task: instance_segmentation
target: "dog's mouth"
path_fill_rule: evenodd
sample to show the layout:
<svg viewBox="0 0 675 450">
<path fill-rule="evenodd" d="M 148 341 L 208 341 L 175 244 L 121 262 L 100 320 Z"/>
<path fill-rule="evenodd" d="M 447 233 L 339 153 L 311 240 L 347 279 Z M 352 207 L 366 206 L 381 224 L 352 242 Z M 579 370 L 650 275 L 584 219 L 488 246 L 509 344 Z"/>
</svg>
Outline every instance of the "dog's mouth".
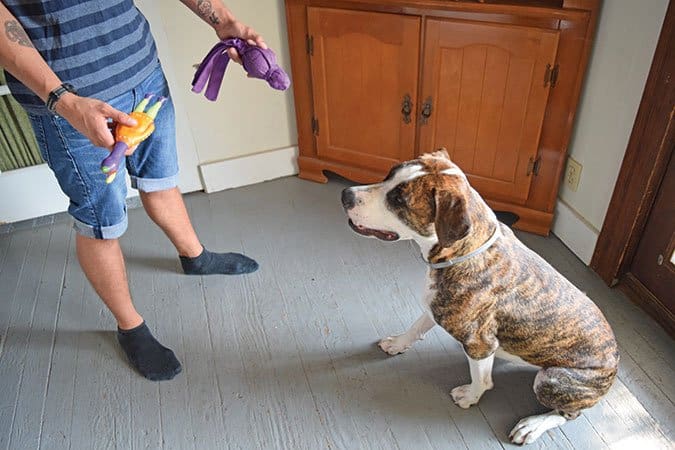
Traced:
<svg viewBox="0 0 675 450">
<path fill-rule="evenodd" d="M 397 241 L 400 237 L 398 233 L 390 231 L 372 229 L 358 225 L 356 225 L 350 218 L 349 223 L 350 227 L 357 233 L 366 236 L 372 236 L 384 241 Z"/>
</svg>

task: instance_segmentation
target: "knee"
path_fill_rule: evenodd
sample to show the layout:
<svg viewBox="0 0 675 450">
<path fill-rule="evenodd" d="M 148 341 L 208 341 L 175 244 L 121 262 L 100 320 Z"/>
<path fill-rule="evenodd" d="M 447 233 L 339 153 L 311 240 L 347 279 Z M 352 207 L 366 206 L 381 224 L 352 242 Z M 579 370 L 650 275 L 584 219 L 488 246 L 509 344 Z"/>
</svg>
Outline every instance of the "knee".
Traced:
<svg viewBox="0 0 675 450">
<path fill-rule="evenodd" d="M 538 400 L 541 404 L 559 412 L 569 419 L 576 418 L 582 409 L 588 408 L 596 404 L 609 389 L 616 373 L 607 373 L 601 369 L 550 368 L 539 370 L 535 378 L 534 391 Z"/>
<path fill-rule="evenodd" d="M 463 348 L 466 355 L 475 360 L 481 360 L 494 354 L 498 348 L 499 344 L 496 338 L 480 336 L 469 336 L 462 341 Z"/>
</svg>

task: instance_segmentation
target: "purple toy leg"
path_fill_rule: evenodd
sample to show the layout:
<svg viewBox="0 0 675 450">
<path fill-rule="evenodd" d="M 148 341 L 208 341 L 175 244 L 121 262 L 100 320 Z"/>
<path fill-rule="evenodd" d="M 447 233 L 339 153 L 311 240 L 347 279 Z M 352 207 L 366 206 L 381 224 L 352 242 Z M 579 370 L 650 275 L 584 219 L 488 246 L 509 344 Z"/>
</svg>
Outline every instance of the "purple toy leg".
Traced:
<svg viewBox="0 0 675 450">
<path fill-rule="evenodd" d="M 114 146 L 112 151 L 109 156 L 104 159 L 101 164 L 101 171 L 107 175 L 106 183 L 111 183 L 114 179 L 118 170 L 120 164 L 123 158 L 128 147 L 124 142 L 117 142 Z"/>
</svg>

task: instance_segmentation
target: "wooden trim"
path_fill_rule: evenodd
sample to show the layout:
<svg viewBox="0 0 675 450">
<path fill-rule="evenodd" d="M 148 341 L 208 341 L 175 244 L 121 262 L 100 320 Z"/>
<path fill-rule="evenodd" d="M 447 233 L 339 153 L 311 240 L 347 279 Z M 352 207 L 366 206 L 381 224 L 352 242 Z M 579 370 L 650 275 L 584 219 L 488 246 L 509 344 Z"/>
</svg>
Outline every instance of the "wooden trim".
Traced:
<svg viewBox="0 0 675 450">
<path fill-rule="evenodd" d="M 588 11 L 576 9 L 576 6 L 561 8 L 538 6 L 519 4 L 516 0 L 512 4 L 498 3 L 482 3 L 471 1 L 422 0 L 286 0 L 286 4 L 299 4 L 309 6 L 325 6 L 346 9 L 365 9 L 371 11 L 388 12 L 396 14 L 401 14 L 425 16 L 438 14 L 442 15 L 444 11 L 467 12 L 474 12 L 483 14 L 514 15 L 524 15 L 549 19 L 555 19 L 580 20 Z M 578 6 L 584 3 L 590 8 L 596 7 L 603 0 L 582 0 L 581 2 L 577 1 Z"/>
<path fill-rule="evenodd" d="M 631 273 L 627 273 L 622 277 L 618 287 L 637 305 L 647 312 L 653 318 L 660 324 L 671 337 L 675 338 L 675 315 L 666 307 Z"/>
<path fill-rule="evenodd" d="M 529 232 L 545 236 L 549 235 L 551 226 L 553 221 L 553 213 L 545 212 L 529 208 L 525 206 L 520 206 L 509 203 L 505 203 L 487 198 L 485 198 L 486 203 L 495 211 L 504 211 L 513 213 L 519 215 L 519 220 L 513 224 L 513 228 L 523 231 Z"/>
<path fill-rule="evenodd" d="M 675 100 L 675 89 L 673 89 L 671 76 L 675 73 L 675 44 L 675 2 L 671 0 L 666 15 L 642 99 L 609 207 L 590 265 L 608 285 L 614 285 L 628 269 L 631 263 L 673 149 L 673 130 L 668 131 L 667 126 Z"/>
<path fill-rule="evenodd" d="M 557 200 L 558 188 L 564 169 L 569 142 L 580 96 L 595 28 L 591 21 L 592 13 L 586 13 L 582 21 L 561 21 L 558 26 L 560 37 L 556 61 L 560 67 L 561 74 L 557 85 L 550 92 L 539 143 L 538 154 L 540 158 L 539 175 L 532 179 L 526 206 L 553 213 Z"/>
<path fill-rule="evenodd" d="M 301 155 L 298 159 L 299 173 L 299 178 L 322 183 L 326 183 L 328 179 L 323 173 L 324 169 L 358 183 L 369 184 L 379 182 L 386 174 L 378 171 L 365 168 L 358 168 L 353 166 Z"/>
<path fill-rule="evenodd" d="M 316 158 L 302 156 L 298 157 L 299 178 L 322 183 L 329 181 L 323 171 L 329 171 L 352 181 L 365 184 L 380 182 L 386 174 L 376 171 L 323 160 Z M 507 211 L 516 214 L 521 218 L 512 226 L 517 229 L 542 235 L 548 235 L 553 219 L 553 214 L 485 198 L 485 200 L 492 209 L 499 211 Z"/>
<path fill-rule="evenodd" d="M 303 80 L 305 83 L 294 84 L 293 91 L 295 103 L 296 123 L 298 134 L 298 144 L 301 154 L 316 156 L 316 151 L 311 121 L 314 114 L 312 98 L 312 81 L 309 55 L 307 53 L 307 42 L 308 34 L 306 4 L 297 0 L 286 0 L 287 25 L 291 58 L 292 79 L 297 80 Z"/>
</svg>

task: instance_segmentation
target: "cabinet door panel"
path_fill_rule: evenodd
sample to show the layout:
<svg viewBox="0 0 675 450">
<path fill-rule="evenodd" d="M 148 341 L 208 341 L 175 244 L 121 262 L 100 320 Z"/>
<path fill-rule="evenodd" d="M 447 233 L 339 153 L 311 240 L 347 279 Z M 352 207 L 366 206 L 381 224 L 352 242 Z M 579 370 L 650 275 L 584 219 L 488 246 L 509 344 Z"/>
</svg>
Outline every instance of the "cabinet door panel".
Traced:
<svg viewBox="0 0 675 450">
<path fill-rule="evenodd" d="M 319 123 L 316 139 L 317 153 L 320 158 L 383 171 L 388 170 L 394 163 L 413 158 L 415 142 L 415 108 L 418 83 L 420 19 L 416 17 L 399 16 L 390 14 L 308 7 L 309 32 L 313 39 L 313 54 L 311 58 L 314 110 Z M 405 95 L 410 97 L 412 110 L 410 123 L 405 123 L 401 109 Z"/>
<path fill-rule="evenodd" d="M 544 80 L 548 64 L 555 65 L 559 31 L 508 25 L 449 20 L 427 20 L 422 97 L 433 101 L 432 114 L 427 123 L 420 125 L 420 153 L 445 147 L 453 159 L 469 176 L 471 182 L 484 196 L 523 203 L 527 199 L 531 178 L 527 168 L 536 155 L 550 87 Z"/>
</svg>

